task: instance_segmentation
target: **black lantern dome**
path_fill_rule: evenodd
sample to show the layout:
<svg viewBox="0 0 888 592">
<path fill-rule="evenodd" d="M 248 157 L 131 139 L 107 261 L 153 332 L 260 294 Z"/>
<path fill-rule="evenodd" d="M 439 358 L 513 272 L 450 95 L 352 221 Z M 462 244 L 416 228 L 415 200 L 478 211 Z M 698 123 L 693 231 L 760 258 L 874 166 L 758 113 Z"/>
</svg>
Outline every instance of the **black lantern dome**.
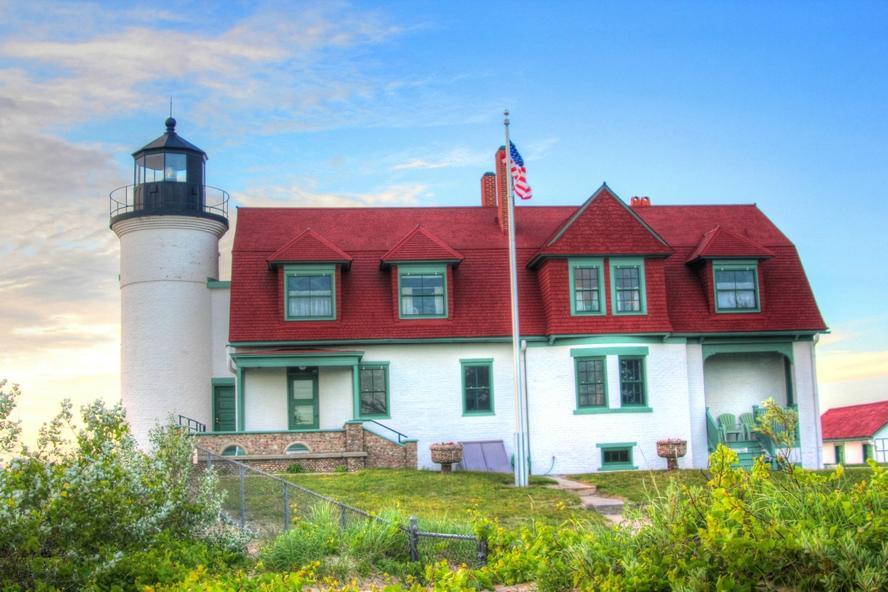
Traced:
<svg viewBox="0 0 888 592">
<path fill-rule="evenodd" d="M 205 164 L 207 157 L 205 152 L 178 135 L 175 130 L 176 120 L 171 117 L 165 120 L 166 132 L 134 153 L 134 184 L 115 189 L 111 194 L 111 224 L 123 219 L 140 216 L 183 215 L 216 219 L 227 224 L 227 211 L 228 195 L 225 191 L 205 185 Z"/>
</svg>

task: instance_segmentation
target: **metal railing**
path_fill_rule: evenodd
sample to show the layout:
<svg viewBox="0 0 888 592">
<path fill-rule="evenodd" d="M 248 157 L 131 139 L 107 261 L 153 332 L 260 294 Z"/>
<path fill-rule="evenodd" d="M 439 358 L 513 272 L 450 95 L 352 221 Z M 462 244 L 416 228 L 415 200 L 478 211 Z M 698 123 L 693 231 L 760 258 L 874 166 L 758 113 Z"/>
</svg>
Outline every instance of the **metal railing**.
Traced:
<svg viewBox="0 0 888 592">
<path fill-rule="evenodd" d="M 197 433 L 206 432 L 206 424 L 202 423 L 198 421 L 188 417 L 180 414 L 178 417 L 178 425 L 187 428 L 189 433 Z"/>
<path fill-rule="evenodd" d="M 408 436 L 390 427 L 383 424 L 378 421 L 371 419 L 360 419 L 361 423 L 371 423 L 381 427 L 395 434 L 397 438 L 397 443 L 401 444 L 410 439 Z"/>
<path fill-rule="evenodd" d="M 340 529 L 344 530 L 364 521 L 375 521 L 396 528 L 404 534 L 405 555 L 413 561 L 432 562 L 444 559 L 452 563 L 480 566 L 486 564 L 488 551 L 487 541 L 472 535 L 458 533 L 436 532 L 419 528 L 421 523 L 416 517 L 411 517 L 407 524 L 398 523 L 334 499 L 280 477 L 255 468 L 232 457 L 223 457 L 201 447 L 196 447 L 196 470 L 213 469 L 219 477 L 220 486 L 227 495 L 223 507 L 228 519 L 242 529 L 248 529 L 261 539 L 270 539 L 289 530 L 295 519 L 310 519 L 318 505 L 328 504 L 336 514 Z"/>
<path fill-rule="evenodd" d="M 173 199 L 182 197 L 178 195 L 164 197 L 165 183 L 155 183 L 158 187 L 160 198 L 154 198 L 139 192 L 145 189 L 146 185 L 127 185 L 116 188 L 109 193 L 109 214 L 111 219 L 138 211 L 167 211 L 171 210 L 180 211 L 184 213 L 198 211 L 228 219 L 228 215 L 230 195 L 227 191 L 213 186 L 205 185 L 195 187 L 201 187 L 203 194 L 202 200 L 198 200 L 196 195 L 187 200 Z"/>
</svg>

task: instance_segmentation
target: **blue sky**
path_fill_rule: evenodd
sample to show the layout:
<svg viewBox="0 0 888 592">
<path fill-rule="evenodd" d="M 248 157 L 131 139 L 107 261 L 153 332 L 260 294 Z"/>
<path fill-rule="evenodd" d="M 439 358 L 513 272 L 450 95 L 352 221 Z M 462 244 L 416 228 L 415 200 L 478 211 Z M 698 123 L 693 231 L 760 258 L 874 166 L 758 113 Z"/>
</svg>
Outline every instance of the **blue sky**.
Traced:
<svg viewBox="0 0 888 592">
<path fill-rule="evenodd" d="M 478 203 L 479 175 L 492 168 L 492 153 L 502 142 L 502 109 L 512 110 L 512 136 L 525 158 L 536 204 L 578 204 L 605 180 L 624 198 L 648 194 L 655 204 L 755 202 L 797 244 L 821 308 L 833 332 L 820 346 L 821 387 L 826 401 L 877 400 L 888 397 L 888 313 L 883 302 L 887 285 L 885 224 L 888 220 L 888 3 L 631 3 L 431 2 L 231 3 L 169 1 L 162 4 L 0 2 L 0 118 L 8 140 L 0 152 L 0 196 L 9 215 L 0 223 L 0 253 L 8 262 L 0 272 L 0 341 L 10 346 L 0 356 L 0 375 L 22 383 L 34 402 L 65 389 L 76 396 L 116 398 L 119 299 L 116 287 L 117 245 L 106 225 L 106 191 L 131 179 L 131 152 L 161 133 L 170 94 L 181 135 L 209 152 L 208 183 L 228 189 L 241 205 L 458 205 Z M 59 268 L 68 289 L 56 289 Z"/>
</svg>

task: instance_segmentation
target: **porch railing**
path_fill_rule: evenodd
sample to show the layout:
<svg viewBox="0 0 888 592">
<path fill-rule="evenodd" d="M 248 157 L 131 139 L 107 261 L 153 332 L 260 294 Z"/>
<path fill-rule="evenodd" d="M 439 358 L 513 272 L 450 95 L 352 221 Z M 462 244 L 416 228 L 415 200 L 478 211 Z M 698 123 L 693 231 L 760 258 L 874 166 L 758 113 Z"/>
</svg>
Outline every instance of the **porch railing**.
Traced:
<svg viewBox="0 0 888 592">
<path fill-rule="evenodd" d="M 371 419 L 361 419 L 355 420 L 366 424 L 367 423 L 371 423 L 391 432 L 397 437 L 397 443 L 402 444 L 406 441 L 411 439 L 406 435 L 390 427 L 375 420 Z"/>
<path fill-rule="evenodd" d="M 206 432 L 206 424 L 202 423 L 198 421 L 188 417 L 180 414 L 178 417 L 178 425 L 187 429 L 189 433 L 197 433 Z"/>
<path fill-rule="evenodd" d="M 707 439 L 709 451 L 710 453 L 716 450 L 720 441 L 720 433 L 718 427 L 711 414 L 709 408 L 706 408 L 706 417 Z"/>
</svg>

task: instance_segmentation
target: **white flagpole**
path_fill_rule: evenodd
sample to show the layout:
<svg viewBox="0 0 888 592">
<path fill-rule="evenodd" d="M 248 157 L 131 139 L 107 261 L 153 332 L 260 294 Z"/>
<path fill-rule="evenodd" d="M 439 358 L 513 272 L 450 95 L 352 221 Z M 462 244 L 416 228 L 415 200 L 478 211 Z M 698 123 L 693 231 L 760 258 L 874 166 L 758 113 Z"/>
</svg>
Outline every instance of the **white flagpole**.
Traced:
<svg viewBox="0 0 888 592">
<path fill-rule="evenodd" d="M 509 135 L 509 113 L 507 109 L 504 113 L 505 143 L 505 173 L 507 182 L 509 257 L 512 328 L 514 403 L 515 411 L 514 463 L 515 483 L 516 487 L 526 487 L 529 481 L 528 470 L 527 439 L 525 416 L 526 407 L 520 346 L 520 331 L 518 297 L 515 229 L 516 225 L 515 220 L 513 182 L 511 171 L 511 145 Z"/>
</svg>

